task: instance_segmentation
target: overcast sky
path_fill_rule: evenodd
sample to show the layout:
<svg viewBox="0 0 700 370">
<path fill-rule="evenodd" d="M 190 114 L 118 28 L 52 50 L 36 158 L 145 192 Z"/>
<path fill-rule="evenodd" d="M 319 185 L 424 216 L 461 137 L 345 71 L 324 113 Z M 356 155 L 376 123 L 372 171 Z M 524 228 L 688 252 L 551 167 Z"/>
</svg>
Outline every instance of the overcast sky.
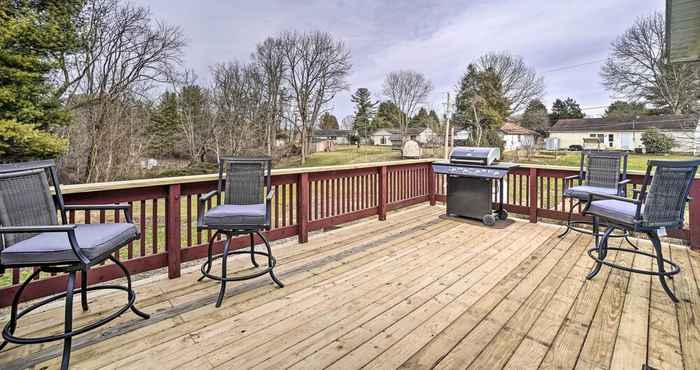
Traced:
<svg viewBox="0 0 700 370">
<path fill-rule="evenodd" d="M 442 113 L 447 92 L 454 94 L 456 85 L 468 64 L 482 54 L 491 51 L 506 51 L 520 55 L 545 78 L 546 90 L 544 101 L 549 109 L 553 100 L 559 97 L 573 96 L 583 108 L 605 106 L 613 97 L 602 87 L 599 75 L 600 63 L 607 55 L 610 43 L 639 17 L 664 8 L 665 0 L 520 0 L 486 1 L 452 0 L 435 1 L 415 0 L 408 1 L 360 0 L 256 0 L 252 1 L 132 0 L 136 4 L 149 7 L 155 18 L 181 27 L 188 43 L 185 51 L 184 66 L 195 70 L 202 84 L 208 84 L 209 67 L 219 62 L 238 60 L 247 62 L 257 42 L 285 30 L 321 30 L 346 43 L 351 51 L 353 68 L 348 80 L 351 90 L 336 97 L 331 110 L 340 120 L 354 111 L 349 94 L 359 87 L 367 87 L 377 99 L 381 99 L 381 84 L 387 72 L 402 69 L 412 69 L 423 73 L 432 81 L 434 88 L 427 106 Z M 585 109 L 588 116 L 598 116 L 604 109 Z"/>
</svg>

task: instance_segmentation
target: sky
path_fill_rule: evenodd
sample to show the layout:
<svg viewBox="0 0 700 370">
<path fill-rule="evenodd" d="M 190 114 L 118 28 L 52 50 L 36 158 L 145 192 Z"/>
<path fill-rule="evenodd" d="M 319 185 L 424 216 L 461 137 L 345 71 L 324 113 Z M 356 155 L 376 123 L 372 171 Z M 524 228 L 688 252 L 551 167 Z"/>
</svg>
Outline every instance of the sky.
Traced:
<svg viewBox="0 0 700 370">
<path fill-rule="evenodd" d="M 131 0 L 135 4 L 148 7 L 156 20 L 179 26 L 188 42 L 184 52 L 182 68 L 193 69 L 199 77 L 199 83 L 209 84 L 210 67 L 217 63 L 237 60 L 246 63 L 258 42 L 287 30 L 321 30 L 344 42 L 351 51 L 353 68 L 347 79 L 350 89 L 336 96 L 329 110 L 340 120 L 354 111 L 350 96 L 358 87 L 368 88 L 376 100 L 383 99 L 381 88 L 385 74 L 397 70 L 415 70 L 427 76 L 433 84 L 433 90 L 425 106 L 440 113 L 444 111 L 447 92 L 454 98 L 457 84 L 467 65 L 484 53 L 506 51 L 523 57 L 526 63 L 544 77 L 546 91 L 542 99 L 549 109 L 555 98 L 574 97 L 588 116 L 599 116 L 610 101 L 616 98 L 603 88 L 599 73 L 601 64 L 608 54 L 610 43 L 632 25 L 635 19 L 665 9 L 665 0 L 499 0 L 485 1 L 451 0 L 434 1 L 416 0 L 257 0 L 253 1 L 175 0 Z"/>
</svg>

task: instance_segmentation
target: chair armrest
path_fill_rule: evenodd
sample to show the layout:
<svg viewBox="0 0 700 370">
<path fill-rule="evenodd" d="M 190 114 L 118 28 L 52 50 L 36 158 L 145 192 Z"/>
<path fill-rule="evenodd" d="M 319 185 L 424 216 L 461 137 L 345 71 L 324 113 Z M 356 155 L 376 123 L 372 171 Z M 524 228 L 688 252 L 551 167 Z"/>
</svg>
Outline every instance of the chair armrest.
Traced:
<svg viewBox="0 0 700 370">
<path fill-rule="evenodd" d="M 197 227 L 202 229 L 203 225 L 204 209 L 205 206 L 212 197 L 218 193 L 218 190 L 212 190 L 199 198 L 197 206 Z"/>
<path fill-rule="evenodd" d="M 578 179 L 580 183 L 581 178 L 580 175 L 572 175 L 570 176 L 564 177 L 563 181 L 564 187 L 563 191 L 564 190 L 568 189 L 568 188 L 573 181 L 574 180 Z"/>
<path fill-rule="evenodd" d="M 64 209 L 68 211 L 72 210 L 75 211 L 80 210 L 89 211 L 98 210 L 102 211 L 107 210 L 123 210 L 124 212 L 125 218 L 128 223 L 133 223 L 131 212 L 131 205 L 127 203 L 115 203 L 113 204 L 104 204 L 82 205 L 65 205 Z"/>
<path fill-rule="evenodd" d="M 75 234 L 76 224 L 67 224 L 65 225 L 42 225 L 20 226 L 0 226 L 0 234 L 13 233 L 57 233 L 62 232 L 67 234 L 70 246 L 74 253 L 83 265 L 86 270 L 89 266 L 90 260 L 83 255 L 79 247 Z"/>
<path fill-rule="evenodd" d="M 627 202 L 635 204 L 637 204 L 641 203 L 639 200 L 635 199 L 618 196 L 606 194 L 596 193 L 588 193 L 588 203 L 589 205 L 592 201 L 599 200 L 615 200 Z M 595 198 L 599 198 L 600 199 L 595 199 Z"/>
</svg>

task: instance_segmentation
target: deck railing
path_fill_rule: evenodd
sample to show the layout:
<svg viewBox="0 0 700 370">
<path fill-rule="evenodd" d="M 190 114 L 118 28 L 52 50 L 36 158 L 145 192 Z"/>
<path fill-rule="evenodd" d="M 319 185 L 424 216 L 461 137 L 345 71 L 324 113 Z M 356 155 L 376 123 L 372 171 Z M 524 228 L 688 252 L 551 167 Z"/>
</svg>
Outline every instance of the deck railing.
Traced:
<svg viewBox="0 0 700 370">
<path fill-rule="evenodd" d="M 307 242 L 309 232 L 376 215 L 381 220 L 385 220 L 387 211 L 423 202 L 445 201 L 446 183 L 444 176 L 434 174 L 431 166 L 432 160 L 410 160 L 378 163 L 282 170 L 273 170 L 272 185 L 274 195 L 272 209 L 272 230 L 267 234 L 272 241 L 297 235 L 300 243 Z M 216 188 L 216 174 L 181 177 L 63 186 L 66 204 L 90 204 L 126 202 L 132 205 L 133 218 L 141 230 L 141 238 L 121 249 L 117 256 L 133 274 L 166 267 L 170 278 L 179 277 L 182 263 L 206 256 L 206 244 L 213 233 L 196 231 L 198 198 L 203 194 Z M 562 200 L 563 178 L 576 173 L 574 169 L 559 167 L 524 166 L 512 171 L 508 177 L 505 203 L 510 213 L 526 215 L 532 223 L 540 218 L 565 220 L 572 203 Z M 693 249 L 700 248 L 700 201 L 690 203 L 686 227 L 681 230 L 670 230 L 669 235 L 689 242 Z M 48 295 L 65 290 L 65 276 L 42 275 L 28 287 L 22 297 L 29 299 Z M 30 269 L 8 269 L 0 279 L 0 306 L 8 305 L 19 282 L 30 273 Z M 69 215 L 70 222 L 81 223 L 100 222 L 119 222 L 119 213 L 100 211 L 71 211 Z M 90 285 L 122 277 L 120 271 L 111 263 L 91 269 L 89 276 Z M 630 190 L 641 183 L 644 174 L 630 173 Z M 691 190 L 691 196 L 700 199 L 700 183 L 696 181 Z M 233 241 L 235 247 L 244 247 L 249 242 L 245 237 Z M 224 244 L 218 240 L 215 248 L 220 252 Z M 209 206 L 215 206 L 215 196 Z"/>
</svg>

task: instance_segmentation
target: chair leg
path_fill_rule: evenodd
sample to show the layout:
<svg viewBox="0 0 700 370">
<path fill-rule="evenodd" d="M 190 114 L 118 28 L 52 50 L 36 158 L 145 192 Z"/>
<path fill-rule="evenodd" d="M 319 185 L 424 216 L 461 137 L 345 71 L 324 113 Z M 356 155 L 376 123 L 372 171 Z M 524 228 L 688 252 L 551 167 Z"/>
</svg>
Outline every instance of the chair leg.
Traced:
<svg viewBox="0 0 700 370">
<path fill-rule="evenodd" d="M 605 260 L 607 255 L 608 239 L 610 235 L 614 230 L 614 227 L 608 226 L 605 232 L 598 242 L 597 247 L 598 251 L 597 252 L 598 259 Z M 586 277 L 589 280 L 596 276 L 600 271 L 602 266 L 602 262 L 596 261 L 594 268 L 592 269 Z M 597 216 L 594 220 L 594 230 L 598 228 L 597 222 Z M 596 234 L 597 235 L 597 231 L 594 231 Z M 596 235 L 596 240 L 598 238 Z"/>
<path fill-rule="evenodd" d="M 254 266 L 255 267 L 259 267 L 259 266 L 255 259 L 255 252 L 254 254 L 255 249 L 254 234 L 252 233 L 250 233 L 250 255 L 251 261 Z"/>
<path fill-rule="evenodd" d="M 83 269 L 85 270 L 81 270 L 81 303 L 83 311 L 88 311 L 89 307 L 88 308 L 87 290 L 88 274 L 87 270 Z"/>
<path fill-rule="evenodd" d="M 22 284 L 19 288 L 14 297 L 12 302 L 10 316 L 10 320 L 9 324 L 8 329 L 9 334 L 14 334 L 16 327 L 18 311 L 18 305 L 22 294 L 24 290 L 30 283 L 41 271 L 41 269 L 36 269 Z M 0 350 L 2 350 L 9 342 L 5 340 L 0 345 Z"/>
<path fill-rule="evenodd" d="M 71 270 L 68 275 L 68 279 L 66 291 L 64 325 L 64 333 L 67 334 L 72 332 L 73 294 L 74 296 L 76 272 Z M 64 340 L 63 354 L 62 357 L 61 370 L 66 370 L 69 368 L 72 340 L 72 336 L 67 336 Z"/>
<path fill-rule="evenodd" d="M 217 300 L 216 305 L 217 308 L 221 306 L 226 289 L 227 265 L 227 259 L 229 251 L 231 235 L 227 234 L 222 257 L 221 277 L 222 277 L 221 283 L 220 290 Z"/>
<path fill-rule="evenodd" d="M 676 296 L 667 284 L 666 280 L 664 263 L 663 259 L 661 242 L 656 232 L 646 232 L 652 242 L 655 250 L 656 257 L 658 270 L 659 274 L 658 276 L 663 289 L 671 299 L 675 303 L 680 302 Z"/>
<path fill-rule="evenodd" d="M 132 288 L 132 283 L 130 274 L 127 268 L 118 260 L 111 256 L 108 258 L 114 263 L 122 270 L 127 281 L 127 287 L 130 301 L 133 299 L 135 303 L 135 293 Z M 150 315 L 147 314 L 136 308 L 134 302 L 131 306 L 132 312 L 144 319 L 149 319 Z"/>
<path fill-rule="evenodd" d="M 581 202 L 579 201 L 575 204 L 577 205 L 572 205 L 568 213 L 568 216 L 566 225 L 566 229 L 559 235 L 556 237 L 560 238 L 564 237 L 571 230 L 571 226 L 573 211 L 576 206 Z"/>
<path fill-rule="evenodd" d="M 207 258 L 208 263 L 206 271 L 208 273 L 210 273 L 212 267 L 213 249 L 213 242 L 220 232 L 216 231 L 212 236 L 209 241 L 208 245 Z M 205 277 L 203 274 L 198 280 L 198 281 L 202 281 Z"/>
<path fill-rule="evenodd" d="M 257 231 L 256 232 L 260 237 L 263 241 L 267 250 L 268 256 L 268 267 L 273 267 L 273 261 L 272 252 L 269 241 L 268 240 L 261 232 Z M 280 288 L 284 288 L 284 285 L 276 276 L 272 268 L 270 270 L 270 275 L 272 279 Z"/>
</svg>

